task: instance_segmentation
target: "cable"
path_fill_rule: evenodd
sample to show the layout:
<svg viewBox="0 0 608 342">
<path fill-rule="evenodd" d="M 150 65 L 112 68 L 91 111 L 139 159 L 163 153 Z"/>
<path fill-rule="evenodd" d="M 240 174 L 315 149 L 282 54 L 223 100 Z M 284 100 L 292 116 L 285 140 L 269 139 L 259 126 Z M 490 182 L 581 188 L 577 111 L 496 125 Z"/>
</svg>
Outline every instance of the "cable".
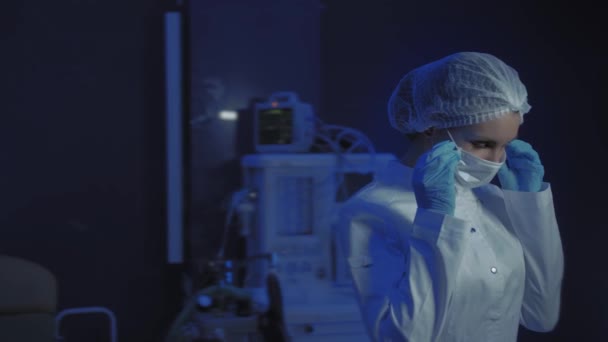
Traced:
<svg viewBox="0 0 608 342">
<path fill-rule="evenodd" d="M 220 247 L 216 256 L 217 260 L 222 260 L 224 256 L 226 243 L 227 243 L 228 235 L 234 214 L 235 209 L 238 205 L 242 203 L 245 198 L 249 195 L 250 191 L 247 187 L 243 189 L 239 190 L 232 193 L 224 225 L 224 230 L 221 242 Z"/>
</svg>

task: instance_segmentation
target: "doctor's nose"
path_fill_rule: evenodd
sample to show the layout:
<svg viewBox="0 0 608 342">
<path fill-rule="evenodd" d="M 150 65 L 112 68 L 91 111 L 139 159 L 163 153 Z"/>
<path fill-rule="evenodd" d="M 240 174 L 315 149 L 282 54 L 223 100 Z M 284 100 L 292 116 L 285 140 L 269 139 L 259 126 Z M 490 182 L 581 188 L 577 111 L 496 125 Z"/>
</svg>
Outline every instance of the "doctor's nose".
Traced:
<svg viewBox="0 0 608 342">
<path fill-rule="evenodd" d="M 487 156 L 487 160 L 498 163 L 502 161 L 503 160 L 503 156 L 505 152 L 505 150 L 503 149 L 493 149 Z"/>
</svg>

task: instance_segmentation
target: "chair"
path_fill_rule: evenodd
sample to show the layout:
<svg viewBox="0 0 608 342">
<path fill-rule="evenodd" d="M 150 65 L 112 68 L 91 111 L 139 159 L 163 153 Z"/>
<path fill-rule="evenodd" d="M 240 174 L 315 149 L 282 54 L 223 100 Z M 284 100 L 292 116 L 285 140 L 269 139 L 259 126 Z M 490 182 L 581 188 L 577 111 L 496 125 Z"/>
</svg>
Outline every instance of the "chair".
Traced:
<svg viewBox="0 0 608 342">
<path fill-rule="evenodd" d="M 0 255 L 0 341 L 15 342 L 55 342 L 55 316 L 57 308 L 57 281 L 55 276 L 46 268 L 36 263 L 15 256 Z"/>
<path fill-rule="evenodd" d="M 83 314 L 103 314 L 109 317 L 110 337 L 112 342 L 117 342 L 117 327 L 115 315 L 111 310 L 103 307 L 89 307 L 69 308 L 57 312 L 57 294 L 58 289 L 56 277 L 46 268 L 36 263 L 14 256 L 0 255 L 0 342 L 54 342 L 63 340 L 60 334 L 61 320 L 67 316 Z"/>
</svg>

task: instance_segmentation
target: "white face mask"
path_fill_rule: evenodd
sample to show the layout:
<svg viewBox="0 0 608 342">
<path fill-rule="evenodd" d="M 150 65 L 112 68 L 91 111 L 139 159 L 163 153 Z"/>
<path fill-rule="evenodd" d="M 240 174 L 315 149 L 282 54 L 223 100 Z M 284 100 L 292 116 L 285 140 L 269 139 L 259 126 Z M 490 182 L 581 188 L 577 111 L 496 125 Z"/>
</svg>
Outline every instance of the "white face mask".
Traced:
<svg viewBox="0 0 608 342">
<path fill-rule="evenodd" d="M 492 180 L 503 165 L 505 161 L 505 155 L 503 155 L 502 161 L 498 163 L 485 160 L 465 151 L 457 145 L 457 147 L 461 155 L 461 159 L 457 165 L 456 178 L 457 182 L 464 188 L 473 188 L 488 184 Z M 448 130 L 447 132 L 451 140 L 455 143 L 455 142 Z"/>
</svg>

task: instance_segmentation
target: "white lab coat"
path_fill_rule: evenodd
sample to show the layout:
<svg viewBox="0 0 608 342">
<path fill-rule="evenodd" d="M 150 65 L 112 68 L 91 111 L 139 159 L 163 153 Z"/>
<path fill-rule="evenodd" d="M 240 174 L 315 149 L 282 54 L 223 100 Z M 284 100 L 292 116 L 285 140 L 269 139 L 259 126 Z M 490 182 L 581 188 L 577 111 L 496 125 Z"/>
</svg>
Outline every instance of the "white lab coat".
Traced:
<svg viewBox="0 0 608 342">
<path fill-rule="evenodd" d="M 519 323 L 532 331 L 551 331 L 558 321 L 563 270 L 563 252 L 549 184 L 545 183 L 538 193 L 505 191 L 491 184 L 470 190 L 457 188 L 454 217 L 418 208 L 411 184 L 412 169 L 394 160 L 377 175 L 373 181 L 345 202 L 339 213 L 339 221 L 336 227 L 337 238 L 348 259 L 362 315 L 368 331 L 374 341 L 417 341 L 516 342 Z"/>
</svg>

